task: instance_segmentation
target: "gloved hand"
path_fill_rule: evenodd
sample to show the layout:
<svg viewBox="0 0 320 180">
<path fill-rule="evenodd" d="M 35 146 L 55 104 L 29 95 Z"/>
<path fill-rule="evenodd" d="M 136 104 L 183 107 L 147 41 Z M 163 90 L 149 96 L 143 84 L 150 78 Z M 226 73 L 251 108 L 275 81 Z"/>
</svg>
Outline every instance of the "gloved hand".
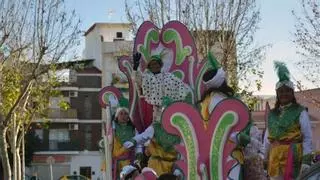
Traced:
<svg viewBox="0 0 320 180">
<path fill-rule="evenodd" d="M 137 70 L 140 63 L 141 54 L 137 52 L 138 53 L 134 53 L 133 56 L 133 70 L 137 71 L 135 70 Z"/>
<path fill-rule="evenodd" d="M 310 165 L 306 164 L 302 164 L 301 167 L 300 171 L 300 175 L 304 173 L 304 172 L 310 168 Z"/>
<path fill-rule="evenodd" d="M 265 158 L 263 153 L 259 152 L 258 155 L 263 161 Z"/>
<path fill-rule="evenodd" d="M 174 175 L 180 179 L 184 178 L 183 177 L 183 172 L 182 174 L 181 170 L 177 169 L 175 169 L 173 173 L 173 175 Z"/>
<path fill-rule="evenodd" d="M 261 147 L 262 145 L 262 143 L 258 140 L 256 138 L 252 138 L 251 136 L 250 141 L 250 143 L 255 147 Z"/>
<path fill-rule="evenodd" d="M 153 138 L 148 135 L 150 134 L 146 134 L 145 136 L 145 133 L 142 137 L 143 141 L 146 142 L 150 140 L 151 139 Z"/>
<path fill-rule="evenodd" d="M 135 157 L 136 160 L 135 163 L 136 164 L 140 165 L 138 166 L 141 167 L 141 163 L 144 159 L 144 156 L 142 152 L 141 153 L 137 153 Z"/>
<path fill-rule="evenodd" d="M 124 148 L 129 149 L 134 146 L 134 143 L 130 141 L 126 141 L 125 143 L 124 141 L 123 147 L 126 147 Z"/>
</svg>

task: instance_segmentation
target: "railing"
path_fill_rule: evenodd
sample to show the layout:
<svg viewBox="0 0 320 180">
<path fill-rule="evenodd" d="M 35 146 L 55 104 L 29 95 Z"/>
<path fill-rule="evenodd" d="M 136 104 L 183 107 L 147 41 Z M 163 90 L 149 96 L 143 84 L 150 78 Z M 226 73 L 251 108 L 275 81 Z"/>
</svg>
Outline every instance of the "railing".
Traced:
<svg viewBox="0 0 320 180">
<path fill-rule="evenodd" d="M 61 119 L 77 119 L 77 110 L 75 109 L 70 109 L 64 110 L 57 108 L 50 108 L 48 114 L 48 118 Z"/>
<path fill-rule="evenodd" d="M 132 49 L 133 47 L 133 42 L 131 41 L 116 41 L 114 42 L 103 42 L 104 49 L 104 53 L 111 53 L 115 52 L 126 51 L 126 50 L 128 51 Z"/>
<path fill-rule="evenodd" d="M 80 149 L 80 142 L 76 140 L 70 141 L 62 141 L 50 140 L 48 143 L 48 144 L 39 143 L 35 148 L 35 151 L 79 151 Z"/>
</svg>

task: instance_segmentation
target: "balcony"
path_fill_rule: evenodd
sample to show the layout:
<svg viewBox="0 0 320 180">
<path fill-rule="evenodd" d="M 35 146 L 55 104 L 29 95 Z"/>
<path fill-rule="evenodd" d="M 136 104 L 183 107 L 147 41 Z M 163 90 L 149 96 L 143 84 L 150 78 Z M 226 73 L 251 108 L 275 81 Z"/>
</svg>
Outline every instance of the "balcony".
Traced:
<svg viewBox="0 0 320 180">
<path fill-rule="evenodd" d="M 133 41 L 117 41 L 113 42 L 103 42 L 103 48 L 104 46 L 103 51 L 105 53 L 113 53 L 117 52 L 128 51 L 132 50 L 133 46 Z"/>
<path fill-rule="evenodd" d="M 49 150 L 52 151 L 75 151 L 80 149 L 80 142 L 78 141 L 67 141 L 63 142 L 55 141 L 49 141 Z"/>
<path fill-rule="evenodd" d="M 48 114 L 48 118 L 53 119 L 77 119 L 77 110 L 75 109 L 61 110 L 63 109 L 57 108 L 50 108 Z"/>
<path fill-rule="evenodd" d="M 35 147 L 35 151 L 79 151 L 80 149 L 80 142 L 79 140 L 63 141 L 50 140 L 48 143 L 40 143 L 36 146 Z"/>
</svg>

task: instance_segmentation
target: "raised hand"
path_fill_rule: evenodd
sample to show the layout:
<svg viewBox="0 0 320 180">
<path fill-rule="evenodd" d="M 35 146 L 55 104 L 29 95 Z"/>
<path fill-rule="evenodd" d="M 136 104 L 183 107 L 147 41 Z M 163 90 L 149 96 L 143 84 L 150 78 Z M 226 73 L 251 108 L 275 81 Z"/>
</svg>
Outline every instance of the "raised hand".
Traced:
<svg viewBox="0 0 320 180">
<path fill-rule="evenodd" d="M 126 141 L 125 143 L 124 141 L 123 147 L 126 147 L 124 148 L 129 149 L 134 146 L 134 143 L 130 141 Z"/>
<path fill-rule="evenodd" d="M 302 164 L 300 170 L 300 175 L 301 175 L 305 172 L 310 168 L 310 165 L 306 164 Z"/>
<path fill-rule="evenodd" d="M 137 70 L 140 63 L 141 54 L 137 52 L 133 54 L 133 70 L 137 71 L 135 70 Z"/>
</svg>

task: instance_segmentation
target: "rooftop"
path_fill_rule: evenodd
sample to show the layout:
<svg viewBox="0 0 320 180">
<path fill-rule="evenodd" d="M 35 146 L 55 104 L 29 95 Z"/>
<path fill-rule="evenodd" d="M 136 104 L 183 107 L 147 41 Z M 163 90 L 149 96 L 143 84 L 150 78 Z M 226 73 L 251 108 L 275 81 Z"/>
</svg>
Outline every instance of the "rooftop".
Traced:
<svg viewBox="0 0 320 180">
<path fill-rule="evenodd" d="M 107 23 L 97 22 L 99 23 L 94 23 L 84 34 L 84 36 L 88 35 L 96 26 L 102 26 L 100 25 L 104 26 L 117 27 L 128 27 L 128 29 L 131 25 L 131 23 Z"/>
</svg>

